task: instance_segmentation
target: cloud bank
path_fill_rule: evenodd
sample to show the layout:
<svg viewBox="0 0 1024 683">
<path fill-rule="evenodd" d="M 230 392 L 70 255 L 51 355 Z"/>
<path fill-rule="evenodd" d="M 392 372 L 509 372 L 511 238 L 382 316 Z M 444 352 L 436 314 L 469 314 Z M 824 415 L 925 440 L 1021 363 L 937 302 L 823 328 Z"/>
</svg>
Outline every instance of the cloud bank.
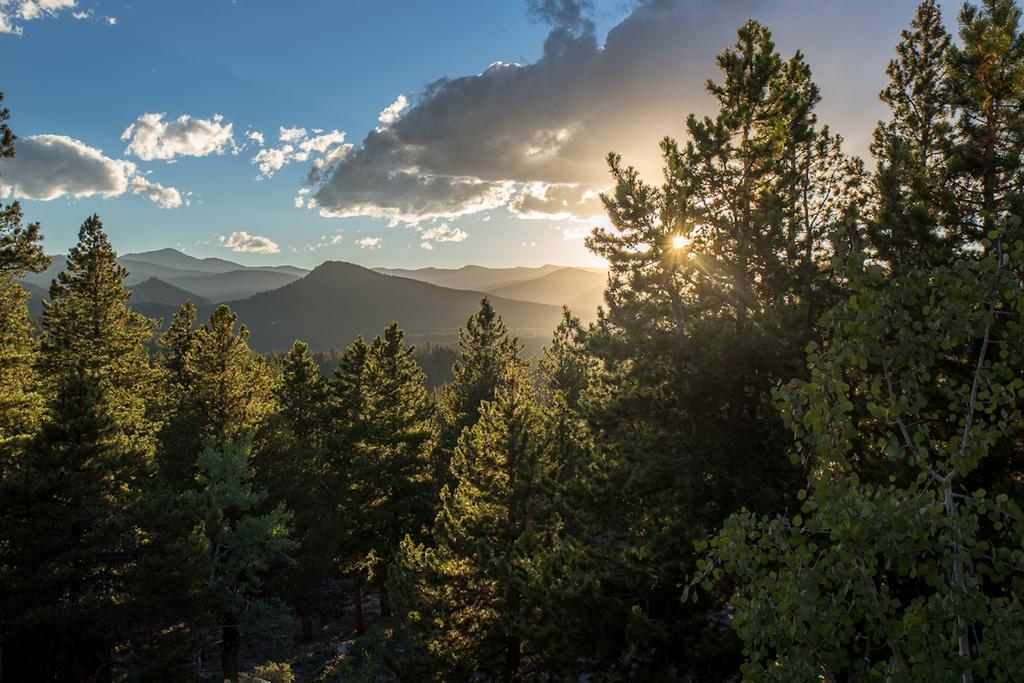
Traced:
<svg viewBox="0 0 1024 683">
<path fill-rule="evenodd" d="M 163 186 L 146 178 L 132 162 L 107 157 L 100 150 L 68 136 L 47 134 L 19 138 L 15 144 L 16 155 L 12 158 L 0 159 L 0 197 L 49 201 L 65 196 L 80 198 L 98 195 L 107 198 L 117 197 L 128 192 L 146 197 L 164 208 L 178 208 L 185 202 L 177 189 Z"/>
<path fill-rule="evenodd" d="M 327 172 L 310 172 L 310 181 L 318 184 L 314 199 L 324 216 L 367 216 L 414 224 L 431 220 L 447 220 L 504 206 L 517 217 L 589 222 L 604 212 L 598 194 L 609 186 L 604 157 L 615 150 L 653 182 L 660 180 L 659 140 L 666 135 L 683 136 L 686 114 L 709 114 L 714 103 L 703 87 L 708 78 L 718 78 L 714 57 L 735 41 L 735 30 L 753 16 L 775 29 L 776 42 L 785 58 L 801 47 L 807 56 L 825 97 L 819 110 L 821 120 L 848 137 L 853 152 L 865 151 L 873 122 L 883 114 L 875 94 L 884 82 L 884 65 L 914 7 L 878 0 L 866 0 L 866 6 L 798 0 L 642 0 L 599 44 L 588 3 L 574 0 L 527 0 L 529 17 L 552 25 L 539 58 L 531 64 L 495 62 L 478 74 L 439 78 L 405 101 L 397 101 L 380 112 L 380 124 Z"/>
</svg>

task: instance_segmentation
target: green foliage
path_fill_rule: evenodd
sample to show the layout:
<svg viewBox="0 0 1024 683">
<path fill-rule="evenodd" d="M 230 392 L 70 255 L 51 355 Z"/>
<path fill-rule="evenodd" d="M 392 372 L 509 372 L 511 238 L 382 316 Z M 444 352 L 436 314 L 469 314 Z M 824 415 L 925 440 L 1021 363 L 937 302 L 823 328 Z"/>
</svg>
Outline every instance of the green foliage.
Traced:
<svg viewBox="0 0 1024 683">
<path fill-rule="evenodd" d="M 1016 645 L 1024 639 L 1021 614 L 1024 525 L 1021 487 L 1006 473 L 1021 470 L 1017 446 L 1024 410 L 1019 389 L 1022 291 L 1018 266 L 1008 273 L 993 256 L 880 280 L 878 268 L 869 268 L 857 293 L 833 313 L 833 333 L 827 346 L 810 349 L 811 379 L 793 384 L 781 395 L 784 413 L 796 436 L 800 457 L 814 467 L 813 487 L 794 517 L 760 521 L 747 512 L 729 521 L 712 546 L 717 562 L 707 575 L 733 574 L 741 587 L 735 623 L 746 644 L 746 676 L 784 680 L 817 675 L 959 680 L 966 670 L 986 680 L 1010 680 L 1022 665 Z M 1018 246 L 1005 252 L 1010 264 L 1019 264 L 1024 252 Z"/>
<path fill-rule="evenodd" d="M 1019 142 L 1020 109 L 1003 109 L 1001 102 L 1022 102 L 1016 8 L 1011 3 L 989 2 L 981 10 L 968 6 L 961 14 L 962 46 L 951 47 L 942 89 L 953 94 L 952 107 L 960 122 L 950 134 L 960 222 L 953 244 L 967 246 L 951 256 L 894 261 L 886 267 L 857 255 L 848 262 L 850 295 L 825 316 L 826 340 L 807 346 L 809 378 L 791 383 L 778 393 L 780 409 L 796 440 L 794 458 L 808 467 L 810 482 L 786 515 L 768 519 L 744 511 L 726 522 L 698 569 L 705 590 L 726 577 L 736 582 L 734 627 L 744 642 L 744 675 L 751 679 L 788 680 L 822 677 L 830 679 L 1012 680 L 1024 665 L 1018 644 L 1024 641 L 1024 571 L 1020 436 L 1024 424 L 1022 332 L 1024 237 L 1017 195 L 1005 189 L 1020 162 L 1004 155 Z M 904 54 L 925 32 L 944 44 L 943 34 L 924 20 L 936 21 L 935 6 L 925 2 L 899 53 Z"/>
<path fill-rule="evenodd" d="M 890 120 L 876 127 L 871 149 L 879 163 L 874 179 L 876 193 L 874 220 L 868 222 L 871 241 L 882 260 L 904 266 L 913 263 L 937 265 L 948 261 L 965 237 L 956 228 L 956 209 L 949 183 L 951 142 L 950 106 L 946 81 L 946 63 L 951 39 L 943 26 L 939 4 L 933 0 L 927 0 L 919 5 L 909 29 L 903 31 L 893 59 L 886 70 L 891 83 L 879 95 L 891 112 Z"/>
<path fill-rule="evenodd" d="M 14 142 L 16 138 L 9 126 L 7 122 L 10 116 L 9 108 L 4 107 L 0 109 L 0 157 L 10 157 L 14 156 Z M 0 103 L 3 99 L 3 93 L 0 91 Z"/>
<path fill-rule="evenodd" d="M 607 677 L 664 678 L 679 670 L 701 678 L 726 677 L 738 658 L 732 637 L 707 627 L 707 613 L 728 600 L 729 586 L 698 606 L 683 605 L 673 598 L 696 560 L 691 544 L 743 506 L 768 512 L 780 509 L 799 483 L 799 471 L 788 462 L 789 436 L 774 410 L 771 391 L 779 382 L 804 375 L 803 347 L 817 335 L 815 324 L 842 284 L 830 258 L 856 244 L 863 201 L 861 163 L 842 154 L 839 138 L 817 124 L 814 110 L 819 94 L 801 54 L 783 61 L 765 27 L 750 21 L 738 31 L 736 44 L 717 59 L 723 82 L 707 84 L 719 107 L 714 117 L 688 118 L 686 144 L 663 140 L 664 182 L 660 188 L 647 184 L 615 154 L 608 156 L 615 187 L 604 199 L 614 230 L 595 230 L 587 245 L 609 262 L 608 308 L 589 343 L 604 365 L 600 383 L 584 394 L 582 410 L 596 445 L 583 476 L 579 544 L 607 596 L 604 611 L 614 614 L 602 628 L 581 627 L 577 647 L 608 667 Z"/>
<path fill-rule="evenodd" d="M 293 683 L 295 680 L 295 676 L 292 671 L 290 664 L 273 662 L 254 667 L 251 672 L 242 675 L 239 679 L 239 683 L 254 683 L 257 681 L 264 681 L 267 683 Z"/>
<path fill-rule="evenodd" d="M 317 680 L 583 680 L 1015 680 L 1024 668 L 1024 40 L 1016 2 L 988 0 L 960 11 L 959 41 L 950 40 L 935 0 L 924 0 L 898 43 L 881 96 L 892 116 L 877 125 L 871 149 L 879 164 L 870 177 L 815 114 L 820 95 L 801 53 L 784 60 L 764 25 L 748 21 L 717 61 L 721 81 L 707 83 L 716 111 L 687 119 L 684 141 L 662 141 L 663 183 L 652 186 L 615 154 L 609 156 L 614 189 L 604 198 L 612 228 L 595 230 L 587 245 L 610 264 L 606 308 L 588 330 L 566 310 L 533 375 L 501 318 L 486 298 L 460 333 L 458 350 L 436 347 L 417 353 L 394 322 L 375 340 L 315 355 L 301 340 L 268 364 L 250 351 L 248 330 L 225 305 L 197 329 L 195 305 L 180 306 L 151 358 L 153 322 L 129 308 L 122 269 L 96 215 L 86 220 L 34 334 L 18 278 L 46 267 L 37 223 L 24 224 L 18 203 L 0 209 L 0 674 L 12 680 L 193 680 L 212 667 L 205 652 L 216 643 L 223 677 L 238 679 L 243 648 L 290 639 L 298 612 L 306 639 L 325 638 L 288 664 L 277 651 L 240 680 L 291 681 L 330 648 Z M 363 282 L 360 269 L 333 263 L 308 276 L 326 282 Z M 15 140 L 0 109 L 0 157 L 13 154 Z M 270 336 L 290 339 L 293 324 L 285 320 Z M 355 625 L 345 612 L 356 593 Z"/>
<path fill-rule="evenodd" d="M 164 366 L 170 375 L 171 381 L 178 385 L 179 390 L 189 385 L 189 378 L 186 369 L 186 358 L 195 341 L 195 332 L 196 309 L 192 301 L 187 301 L 179 307 L 173 316 L 168 328 L 160 337 L 160 344 L 164 351 Z"/>
<path fill-rule="evenodd" d="M 272 389 L 266 367 L 261 359 L 253 355 L 248 345 L 248 330 L 241 324 L 236 333 L 237 317 L 226 305 L 218 307 L 204 326 L 190 331 L 193 313 L 190 303 L 185 303 L 176 315 L 171 327 L 162 339 L 167 352 L 164 363 L 173 376 L 176 372 L 181 379 L 172 385 L 172 415 L 167 421 L 162 437 L 160 467 L 165 479 L 180 486 L 192 479 L 198 454 L 208 440 L 222 444 L 251 438 L 273 406 Z"/>
<path fill-rule="evenodd" d="M 266 491 L 253 487 L 249 446 L 236 443 L 217 445 L 211 440 L 200 455 L 195 485 L 179 494 L 177 513 L 191 531 L 179 541 L 188 544 L 197 564 L 191 569 L 200 582 L 190 590 L 203 614 L 198 626 L 222 628 L 222 668 L 225 676 L 234 676 L 238 670 L 237 640 L 241 629 L 279 616 L 284 606 L 264 598 L 263 585 L 270 572 L 291 563 L 290 555 L 299 545 L 289 536 L 289 526 L 292 516 L 281 504 L 264 512 L 260 507 L 267 497 Z"/>
<path fill-rule="evenodd" d="M 109 404 L 117 432 L 118 448 L 136 452 L 141 457 L 150 457 L 155 447 L 156 422 L 150 412 L 150 397 L 155 396 L 155 376 L 145 344 L 151 339 L 156 323 L 127 306 L 130 294 L 124 287 L 125 269 L 119 265 L 98 216 L 93 215 L 84 222 L 79 232 L 79 242 L 69 251 L 66 268 L 51 285 L 49 301 L 44 301 L 40 355 L 40 374 L 52 388 L 82 377 L 92 377 L 98 380 Z"/>
<path fill-rule="evenodd" d="M 23 213 L 19 201 L 6 205 L 0 206 L 0 276 L 20 277 L 29 272 L 41 272 L 49 265 L 50 259 L 45 255 L 41 244 L 42 236 L 39 223 L 35 222 L 23 225 Z"/>
<path fill-rule="evenodd" d="M 342 525 L 335 511 L 337 494 L 325 476 L 325 440 L 327 436 L 327 383 L 321 376 L 306 345 L 298 340 L 284 360 L 282 376 L 274 390 L 277 411 L 263 424 L 260 449 L 253 458 L 258 480 L 265 486 L 273 503 L 286 505 L 294 514 L 292 537 L 301 544 L 294 554 L 295 566 L 278 573 L 274 581 L 277 589 L 308 623 L 314 613 L 323 611 L 325 582 L 336 572 L 335 554 Z"/>
<path fill-rule="evenodd" d="M 363 372 L 363 406 L 360 412 L 361 425 L 351 455 L 346 523 L 350 526 L 359 568 L 375 579 L 381 590 L 382 609 L 388 614 L 390 608 L 388 593 L 388 567 L 392 564 L 399 544 L 406 535 L 419 536 L 421 529 L 429 524 L 433 513 L 434 489 L 427 449 L 431 435 L 432 407 L 424 385 L 424 375 L 413 356 L 413 349 L 405 346 L 403 332 L 394 322 L 370 346 Z"/>
<path fill-rule="evenodd" d="M 1024 198 L 1020 192 L 1024 154 L 1024 40 L 1020 26 L 1021 12 L 1014 0 L 985 0 L 980 7 L 966 3 L 959 16 L 960 44 L 950 47 L 948 59 L 948 91 L 957 116 L 955 141 L 950 163 L 960 217 L 959 230 L 972 241 L 980 241 L 1010 217 L 1024 214 Z"/>
<path fill-rule="evenodd" d="M 32 335 L 26 302 L 27 294 L 13 278 L 44 269 L 50 260 L 43 255 L 38 223 L 22 226 L 22 213 L 20 205 L 16 202 L 10 205 L 0 207 L 0 478 L 7 462 L 14 457 L 38 426 L 43 411 L 42 398 L 39 393 L 39 378 L 35 368 L 38 345 Z M 3 133 L 0 129 L 0 145 L 3 145 Z M 7 115 L 0 112 L 0 121 Z"/>
<path fill-rule="evenodd" d="M 229 444 L 223 447 L 209 446 L 201 453 L 195 488 L 183 492 L 181 500 L 182 509 L 195 521 L 192 537 L 208 550 L 208 579 L 205 588 L 212 605 L 218 605 L 221 613 L 240 615 L 247 610 L 262 581 L 262 574 L 275 562 L 283 561 L 296 544 L 288 538 L 288 524 L 292 516 L 281 505 L 261 515 L 256 510 L 266 497 L 266 492 L 252 488 L 248 446 Z"/>
<path fill-rule="evenodd" d="M 462 435 L 450 468 L 455 487 L 444 487 L 431 546 L 417 545 L 410 539 L 404 542 L 401 572 L 408 621 L 418 635 L 433 674 L 441 680 L 467 678 L 472 673 L 491 679 L 515 680 L 526 676 L 540 654 L 532 641 L 544 614 L 543 564 L 554 550 L 559 523 L 551 504 L 551 464 L 543 442 L 538 405 L 529 397 L 527 379 L 512 368 L 500 379 L 494 400 L 482 403 L 480 420 Z"/>
<path fill-rule="evenodd" d="M 481 309 L 467 320 L 466 328 L 459 330 L 459 356 L 453 368 L 453 381 L 438 391 L 438 408 L 439 434 L 434 453 L 435 478 L 440 482 L 448 481 L 449 466 L 462 431 L 476 423 L 482 402 L 493 400 L 500 377 L 513 366 L 520 367 L 523 363 L 519 356 L 521 349 L 516 339 L 510 336 L 501 318 L 494 310 L 489 300 L 485 298 L 481 302 Z"/>
<path fill-rule="evenodd" d="M 134 452 L 122 450 L 115 415 L 99 380 L 85 375 L 69 378 L 58 387 L 49 409 L 49 420 L 0 483 L 0 499 L 4 500 L 0 522 L 0 548 L 5 549 L 2 588 L 2 637 L 5 644 L 5 670 L 13 679 L 33 677 L 41 664 L 53 679 L 80 678 L 111 669 L 114 644 L 128 635 L 127 583 L 141 538 L 135 533 L 138 476 L 143 463 Z"/>
</svg>

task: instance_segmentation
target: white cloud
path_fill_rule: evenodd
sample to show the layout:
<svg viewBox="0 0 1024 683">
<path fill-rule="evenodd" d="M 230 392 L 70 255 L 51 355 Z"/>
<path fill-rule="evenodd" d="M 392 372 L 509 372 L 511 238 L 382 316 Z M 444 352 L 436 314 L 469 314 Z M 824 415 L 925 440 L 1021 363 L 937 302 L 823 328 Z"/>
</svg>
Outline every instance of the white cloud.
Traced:
<svg viewBox="0 0 1024 683">
<path fill-rule="evenodd" d="M 275 254 L 280 252 L 279 246 L 267 237 L 252 235 L 244 231 L 237 231 L 226 237 L 221 236 L 219 240 L 223 245 L 232 251 L 242 253 L 250 253 Z"/>
<path fill-rule="evenodd" d="M 311 173 L 320 173 L 330 168 L 332 164 L 345 157 L 353 146 L 345 143 L 345 133 L 336 129 L 326 133 L 319 129 L 313 129 L 311 138 L 306 128 L 291 128 L 279 127 L 279 140 L 285 144 L 275 148 L 263 148 L 251 159 L 251 163 L 258 165 L 259 173 L 257 181 L 272 177 L 274 173 L 290 163 L 313 160 L 313 169 Z M 258 141 L 263 147 L 263 138 L 260 134 Z M 296 201 L 296 207 L 301 205 Z"/>
<path fill-rule="evenodd" d="M 251 140 L 257 143 L 262 148 L 265 144 L 265 140 L 263 135 L 261 132 L 255 131 L 250 130 L 245 133 L 246 137 Z"/>
<path fill-rule="evenodd" d="M 116 17 L 112 16 L 106 16 L 105 20 L 107 24 L 112 26 L 117 24 L 118 23 L 118 19 Z"/>
<path fill-rule="evenodd" d="M 307 208 L 312 208 L 316 205 L 309 196 L 311 189 L 307 187 L 299 189 L 293 201 L 295 208 L 303 208 L 307 206 L 307 200 L 309 203 Z"/>
<path fill-rule="evenodd" d="M 307 152 L 314 152 L 323 154 L 331 148 L 344 143 L 345 138 L 345 134 L 335 129 L 328 133 L 300 141 L 299 148 Z"/>
<path fill-rule="evenodd" d="M 381 125 L 386 127 L 391 125 L 399 119 L 402 111 L 408 107 L 409 101 L 405 95 L 399 95 L 393 103 L 380 112 L 378 120 Z"/>
<path fill-rule="evenodd" d="M 151 181 L 141 174 L 134 163 L 108 157 L 100 150 L 68 136 L 58 135 L 37 135 L 20 138 L 15 143 L 16 156 L 0 160 L 0 197 L 49 201 L 65 196 L 80 198 L 98 195 L 107 198 L 119 196 L 129 192 L 145 196 L 165 208 L 176 208 L 188 203 L 177 189 Z"/>
<path fill-rule="evenodd" d="M 165 113 L 147 113 L 142 115 L 122 133 L 121 139 L 130 142 L 124 154 L 133 154 L 143 160 L 170 160 L 180 156 L 202 157 L 213 153 L 222 154 L 228 146 L 235 147 L 231 123 L 224 123 L 221 115 L 215 114 L 212 119 L 193 118 L 188 115 L 183 115 L 174 120 L 164 121 Z"/>
<path fill-rule="evenodd" d="M 279 129 L 279 140 L 282 142 L 292 142 L 300 140 L 306 137 L 307 133 L 306 129 L 297 127 L 293 128 L 286 128 L 282 126 Z"/>
<path fill-rule="evenodd" d="M 421 242 L 420 244 L 420 248 L 429 251 L 434 249 L 433 244 L 429 242 Z"/>
<path fill-rule="evenodd" d="M 22 35 L 23 31 L 22 22 L 57 16 L 60 12 L 76 7 L 76 0 L 0 0 L 0 33 L 7 33 Z"/>
<path fill-rule="evenodd" d="M 468 234 L 464 231 L 460 229 L 451 228 L 447 223 L 426 230 L 419 235 L 423 241 L 430 240 L 441 242 L 462 242 L 468 238 Z"/>
<path fill-rule="evenodd" d="M 158 204 L 163 208 L 168 209 L 181 207 L 185 203 L 179 191 L 172 187 L 166 187 L 158 183 L 152 182 L 142 175 L 137 175 L 132 179 L 131 190 L 133 194 L 145 196 Z"/>
<path fill-rule="evenodd" d="M 286 145 L 280 148 L 266 148 L 262 149 L 252 158 L 251 163 L 258 164 L 260 172 L 258 179 L 268 178 L 272 176 L 274 172 L 280 169 L 289 162 L 294 149 L 293 145 Z"/>
<path fill-rule="evenodd" d="M 117 160 L 104 156 L 101 150 L 93 148 L 78 140 L 62 135 L 37 135 L 18 139 L 15 144 L 16 157 L 0 160 L 0 193 L 6 196 L 47 201 L 66 195 L 85 197 L 96 195 L 111 197 L 122 194 L 127 190 L 129 179 L 136 174 L 136 167 L 130 162 Z"/>
<path fill-rule="evenodd" d="M 589 221 L 606 214 L 600 197 L 600 192 L 607 191 L 607 187 L 587 184 L 531 182 L 525 184 L 509 204 L 509 211 L 519 218 L 528 219 L 563 220 Z"/>
<path fill-rule="evenodd" d="M 92 10 L 86 10 L 82 11 L 77 11 L 72 13 L 72 17 L 77 20 L 84 20 L 92 17 Z"/>
<path fill-rule="evenodd" d="M 382 238 L 376 237 L 364 237 L 355 242 L 360 248 L 367 249 L 376 249 L 380 247 L 382 243 Z"/>
</svg>

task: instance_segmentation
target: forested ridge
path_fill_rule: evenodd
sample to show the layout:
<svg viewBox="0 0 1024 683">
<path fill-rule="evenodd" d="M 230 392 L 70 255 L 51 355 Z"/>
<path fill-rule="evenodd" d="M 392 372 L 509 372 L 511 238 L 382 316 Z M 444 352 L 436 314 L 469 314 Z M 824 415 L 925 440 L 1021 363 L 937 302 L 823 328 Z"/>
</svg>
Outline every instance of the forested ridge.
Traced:
<svg viewBox="0 0 1024 683">
<path fill-rule="evenodd" d="M 47 269 L 39 224 L 26 222 L 16 201 L 0 211 L 0 681 L 376 680 L 505 681 L 1013 681 L 1024 675 L 1024 320 L 1024 41 L 1019 7 L 1011 0 L 965 5 L 948 33 L 935 0 L 923 1 L 896 48 L 881 97 L 890 115 L 875 128 L 870 169 L 815 114 L 820 95 L 802 54 L 779 55 L 767 27 L 750 20 L 717 60 L 713 115 L 686 118 L 683 137 L 661 142 L 665 179 L 653 186 L 615 153 L 607 157 L 615 187 L 603 198 L 613 228 L 595 230 L 586 244 L 610 265 L 602 312 L 585 326 L 568 309 L 540 357 L 529 360 L 486 298 L 460 332 L 458 350 L 417 353 L 396 323 L 337 352 L 314 354 L 299 340 L 286 355 L 260 356 L 230 307 L 219 306 L 203 321 L 188 302 L 165 325 L 129 307 L 124 271 L 97 215 L 86 219 L 38 319 L 30 318 L 20 277 Z M 1 111 L 0 154 L 14 156 L 19 146 Z"/>
</svg>

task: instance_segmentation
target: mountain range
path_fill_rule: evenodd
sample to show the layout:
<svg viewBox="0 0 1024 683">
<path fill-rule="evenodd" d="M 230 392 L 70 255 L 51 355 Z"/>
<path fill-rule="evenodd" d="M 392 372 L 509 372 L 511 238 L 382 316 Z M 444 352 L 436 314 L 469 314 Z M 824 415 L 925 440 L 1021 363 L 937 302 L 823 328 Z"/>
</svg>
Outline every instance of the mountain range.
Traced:
<svg viewBox="0 0 1024 683">
<path fill-rule="evenodd" d="M 360 335 L 371 339 L 393 320 L 399 321 L 411 341 L 451 343 L 483 297 L 488 296 L 509 327 L 533 351 L 547 340 L 560 317 L 560 305 L 567 305 L 584 320 L 593 319 L 604 288 L 605 271 L 549 265 L 533 268 L 487 268 L 475 265 L 457 269 L 370 269 L 350 263 L 327 261 L 311 271 L 292 266 L 249 267 L 219 258 L 199 259 L 171 249 L 121 255 L 119 262 L 128 272 L 125 285 L 132 291 L 131 305 L 146 314 L 167 322 L 180 304 L 189 299 L 197 306 L 200 322 L 219 304 L 227 302 L 251 331 L 251 347 L 260 352 L 286 350 L 296 338 L 305 340 L 315 351 L 344 346 Z M 66 265 L 66 256 L 56 255 L 46 272 L 28 275 L 23 282 L 32 295 L 29 309 L 38 314 L 49 283 Z"/>
</svg>

